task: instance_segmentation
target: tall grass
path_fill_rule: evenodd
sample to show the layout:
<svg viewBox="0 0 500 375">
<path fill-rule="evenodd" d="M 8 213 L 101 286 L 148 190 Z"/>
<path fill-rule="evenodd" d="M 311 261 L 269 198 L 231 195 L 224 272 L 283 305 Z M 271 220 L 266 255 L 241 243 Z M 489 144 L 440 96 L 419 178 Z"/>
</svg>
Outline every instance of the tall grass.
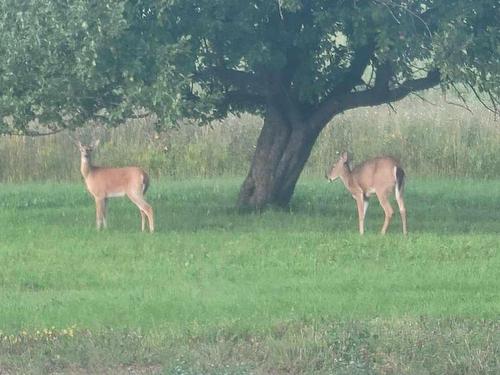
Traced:
<svg viewBox="0 0 500 375">
<path fill-rule="evenodd" d="M 435 97 L 436 106 L 426 103 L 417 98 L 410 98 L 394 105 L 394 109 L 382 106 L 351 111 L 333 120 L 320 136 L 306 169 L 309 174 L 323 175 L 325 167 L 336 157 L 334 153 L 344 148 L 354 154 L 355 162 L 380 154 L 388 154 L 400 158 L 407 171 L 414 175 L 425 176 L 474 177 L 492 178 L 500 175 L 500 121 L 478 103 L 472 106 L 472 112 L 456 106 L 445 103 L 443 98 Z"/>
<path fill-rule="evenodd" d="M 379 154 L 390 154 L 400 158 L 409 174 L 423 176 L 491 177 L 500 176 L 500 125 L 493 116 L 478 104 L 472 105 L 473 113 L 446 103 L 434 93 L 436 105 L 432 105 L 415 98 L 410 98 L 396 104 L 393 110 L 384 106 L 354 110 L 334 118 L 320 136 L 304 172 L 308 176 L 321 176 L 336 157 L 336 152 L 345 149 L 351 151 L 357 161 Z M 225 176 L 241 176 L 245 174 L 251 161 L 256 142 L 262 123 L 262 119 L 252 116 L 244 116 L 240 118 L 233 117 L 209 127 L 200 127 L 188 124 L 177 129 L 172 129 L 158 135 L 151 124 L 144 120 L 132 121 L 119 128 L 110 130 L 104 135 L 102 144 L 95 157 L 97 164 L 108 165 L 140 164 L 155 178 L 166 176 L 179 178 Z M 79 180 L 77 149 L 64 133 L 49 137 L 37 138 L 15 137 L 0 137 L 0 182 Z"/>
</svg>

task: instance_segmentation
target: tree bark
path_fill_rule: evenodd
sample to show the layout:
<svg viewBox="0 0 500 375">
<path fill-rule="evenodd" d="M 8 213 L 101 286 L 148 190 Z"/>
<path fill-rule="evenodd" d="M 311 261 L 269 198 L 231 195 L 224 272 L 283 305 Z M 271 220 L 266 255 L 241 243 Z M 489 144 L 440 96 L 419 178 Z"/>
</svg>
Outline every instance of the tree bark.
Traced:
<svg viewBox="0 0 500 375">
<path fill-rule="evenodd" d="M 270 206 L 287 207 L 293 194 L 298 179 L 310 155 L 313 146 L 321 130 L 290 119 L 289 111 L 273 105 L 267 105 L 263 128 L 258 139 L 255 152 L 249 172 L 240 190 L 238 205 L 240 209 L 246 209 L 259 210 Z"/>
</svg>

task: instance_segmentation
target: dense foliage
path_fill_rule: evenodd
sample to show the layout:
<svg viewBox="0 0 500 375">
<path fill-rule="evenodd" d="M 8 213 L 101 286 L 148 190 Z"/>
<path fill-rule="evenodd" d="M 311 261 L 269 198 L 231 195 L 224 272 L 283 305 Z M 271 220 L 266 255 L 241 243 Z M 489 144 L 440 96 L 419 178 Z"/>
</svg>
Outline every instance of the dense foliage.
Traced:
<svg viewBox="0 0 500 375">
<path fill-rule="evenodd" d="M 378 91 L 377 97 L 370 100 L 360 96 L 350 106 L 375 104 L 394 99 L 424 84 L 418 80 L 428 76 L 427 86 L 442 82 L 445 86 L 461 83 L 473 85 L 476 90 L 489 93 L 486 104 L 493 108 L 498 97 L 499 83 L 499 7 L 497 1 L 443 0 L 393 1 L 266 0 L 240 1 L 233 0 L 65 1 L 40 0 L 34 1 L 1 0 L 0 5 L 0 93 L 1 133 L 31 133 L 42 123 L 52 129 L 80 126 L 87 120 L 97 120 L 111 124 L 121 123 L 127 118 L 146 113 L 155 113 L 163 124 L 187 116 L 203 120 L 223 117 L 229 112 L 262 112 L 268 95 L 281 85 L 304 119 L 311 115 L 330 99 L 343 93 Z"/>
</svg>

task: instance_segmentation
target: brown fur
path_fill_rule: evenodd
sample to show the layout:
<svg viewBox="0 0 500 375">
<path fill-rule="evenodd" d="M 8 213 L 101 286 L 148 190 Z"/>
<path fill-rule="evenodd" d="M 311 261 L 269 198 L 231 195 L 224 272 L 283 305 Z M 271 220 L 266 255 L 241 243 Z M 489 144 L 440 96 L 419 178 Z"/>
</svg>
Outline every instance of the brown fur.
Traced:
<svg viewBox="0 0 500 375">
<path fill-rule="evenodd" d="M 357 204 L 358 212 L 360 234 L 364 234 L 364 222 L 368 200 L 371 194 L 375 193 L 385 213 L 385 221 L 380 233 L 385 234 L 393 214 L 393 210 L 389 202 L 388 197 L 396 188 L 396 198 L 400 211 L 403 227 L 403 234 L 407 234 L 406 212 L 403 197 L 403 192 L 404 172 L 398 161 L 391 157 L 377 157 L 366 161 L 350 170 L 349 165 L 349 160 L 346 152 L 344 152 L 328 173 L 326 177 L 331 181 L 340 178 L 346 187 L 351 193 Z"/>
<path fill-rule="evenodd" d="M 94 147 L 86 146 L 78 143 L 81 155 L 81 172 L 86 184 L 88 190 L 94 198 L 96 203 L 96 224 L 97 228 L 106 227 L 106 207 L 107 199 L 114 197 L 126 195 L 139 209 L 141 216 L 141 223 L 142 231 L 145 231 L 145 221 L 147 217 L 150 232 L 154 232 L 154 223 L 153 208 L 144 200 L 144 195 L 149 186 L 149 177 L 141 168 L 135 167 L 112 168 L 92 166 L 91 155 Z"/>
</svg>

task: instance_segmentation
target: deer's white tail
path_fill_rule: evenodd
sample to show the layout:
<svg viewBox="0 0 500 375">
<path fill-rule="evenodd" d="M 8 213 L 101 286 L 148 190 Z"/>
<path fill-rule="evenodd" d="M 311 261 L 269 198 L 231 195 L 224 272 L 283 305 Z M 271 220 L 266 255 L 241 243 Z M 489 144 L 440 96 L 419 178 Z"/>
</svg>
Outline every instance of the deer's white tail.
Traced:
<svg viewBox="0 0 500 375">
<path fill-rule="evenodd" d="M 395 194 L 397 199 L 399 199 L 402 194 L 404 190 L 405 176 L 404 170 L 401 167 L 397 166 L 395 167 L 394 168 L 394 173 L 396 182 L 395 187 Z"/>
<path fill-rule="evenodd" d="M 144 195 L 147 191 L 149 186 L 149 178 L 148 174 L 144 173 L 143 172 L 142 179 L 142 187 L 143 193 Z"/>
</svg>

